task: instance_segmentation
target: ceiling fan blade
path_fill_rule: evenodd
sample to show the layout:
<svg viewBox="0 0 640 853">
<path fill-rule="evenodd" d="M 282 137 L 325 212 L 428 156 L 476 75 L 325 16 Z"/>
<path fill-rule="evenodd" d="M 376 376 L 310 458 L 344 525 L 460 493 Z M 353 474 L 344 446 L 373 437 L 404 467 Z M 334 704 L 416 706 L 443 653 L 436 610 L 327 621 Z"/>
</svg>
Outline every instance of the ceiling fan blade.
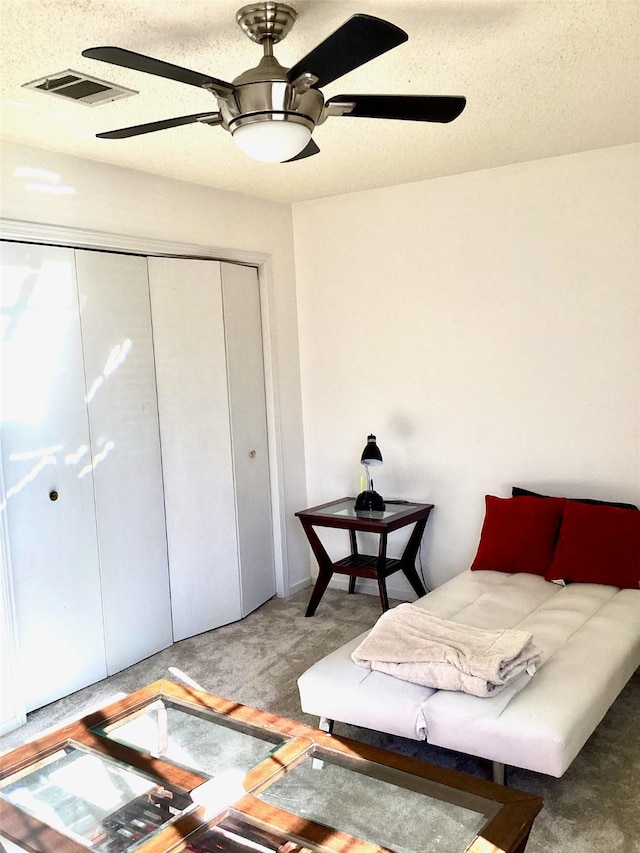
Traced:
<svg viewBox="0 0 640 853">
<path fill-rule="evenodd" d="M 372 16 L 356 13 L 332 34 L 289 70 L 288 79 L 292 82 L 305 72 L 310 72 L 318 78 L 316 86 L 320 88 L 347 73 L 406 41 L 409 35 L 393 24 Z"/>
<path fill-rule="evenodd" d="M 219 113 L 212 113 L 208 112 L 178 117 L 134 126 L 114 130 L 97 134 L 97 138 L 110 139 L 122 139 L 187 124 L 207 119 L 207 123 L 214 123 L 213 120 L 218 119 L 218 123 L 222 121 Z"/>
<path fill-rule="evenodd" d="M 82 52 L 83 56 L 127 68 L 162 77 L 201 88 L 210 88 L 219 93 L 227 95 L 231 93 L 234 87 L 230 84 L 216 78 L 134 52 L 122 48 L 110 46 L 88 48 Z"/>
<path fill-rule="evenodd" d="M 284 163 L 293 162 L 298 160 L 305 159 L 316 154 L 317 154 L 321 151 L 313 139 L 310 140 L 304 149 L 296 155 L 288 160 L 284 161 Z"/>
<path fill-rule="evenodd" d="M 347 94 L 333 97 L 326 104 L 355 103 L 354 108 L 350 111 L 342 114 L 346 116 L 447 123 L 458 117 L 464 109 L 466 104 L 466 98 L 461 96 L 429 96 L 407 95 L 351 95 Z"/>
</svg>

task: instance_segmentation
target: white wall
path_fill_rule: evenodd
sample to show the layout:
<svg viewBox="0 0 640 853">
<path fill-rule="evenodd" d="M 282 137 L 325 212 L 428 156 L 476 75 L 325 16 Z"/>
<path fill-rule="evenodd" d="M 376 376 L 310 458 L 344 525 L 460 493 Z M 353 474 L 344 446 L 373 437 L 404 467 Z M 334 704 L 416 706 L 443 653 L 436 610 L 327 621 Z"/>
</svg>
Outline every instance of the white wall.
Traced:
<svg viewBox="0 0 640 853">
<path fill-rule="evenodd" d="M 281 428 L 282 491 L 286 533 L 286 551 L 291 592 L 308 584 L 309 574 L 308 550 L 294 512 L 307 504 L 304 466 L 291 208 L 283 205 L 68 156 L 2 141 L 0 216 L 6 219 L 105 232 L 132 237 L 220 248 L 220 256 L 231 258 L 238 253 L 261 253 L 271 257 L 271 303 L 269 307 L 273 331 L 273 359 L 278 382 L 276 402 Z M 40 189 L 29 188 L 29 184 L 40 184 Z"/>
<path fill-rule="evenodd" d="M 292 589 L 306 585 L 309 566 L 308 551 L 293 512 L 301 507 L 357 491 L 361 472 L 358 459 L 368 431 L 376 431 L 386 462 L 376 473 L 376 488 L 384 495 L 426 500 L 435 504 L 422 553 L 428 582 L 433 586 L 466 567 L 473 556 L 482 519 L 484 493 L 507 494 L 512 483 L 553 491 L 640 501 L 640 385 L 638 145 L 624 146 L 295 205 L 287 206 L 3 142 L 1 215 L 6 218 L 269 254 L 272 260 L 274 322 L 279 393 L 288 562 Z M 26 166 L 59 175 L 60 185 L 74 188 L 70 196 L 31 191 L 17 171 Z M 394 595 L 404 594 L 409 588 L 394 576 L 389 585 Z M 300 341 L 303 419 L 301 411 L 298 337 Z"/>
<path fill-rule="evenodd" d="M 476 550 L 486 493 L 507 496 L 513 483 L 554 493 L 640 501 L 640 279 L 638 262 L 640 145 L 629 145 L 294 205 L 294 224 L 308 496 L 311 505 L 358 491 L 360 473 L 359 456 L 369 430 L 377 434 L 385 464 L 375 471 L 376 489 L 386 496 L 434 502 L 422 554 L 430 587 L 467 568 Z M 397 574 L 388 581 L 397 596 L 410 589 Z"/>
</svg>

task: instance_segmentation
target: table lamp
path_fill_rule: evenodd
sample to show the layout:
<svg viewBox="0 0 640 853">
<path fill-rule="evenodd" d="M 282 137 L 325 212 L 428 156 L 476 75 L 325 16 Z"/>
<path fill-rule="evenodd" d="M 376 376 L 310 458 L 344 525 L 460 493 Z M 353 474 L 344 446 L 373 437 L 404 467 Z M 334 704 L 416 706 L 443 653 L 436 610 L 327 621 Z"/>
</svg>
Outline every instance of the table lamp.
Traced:
<svg viewBox="0 0 640 853">
<path fill-rule="evenodd" d="M 366 490 L 362 490 L 356 499 L 355 506 L 355 511 L 382 511 L 386 508 L 382 496 L 373 490 L 373 482 L 370 475 L 370 466 L 378 466 L 383 464 L 383 460 L 381 452 L 376 442 L 376 435 L 370 434 L 367 439 L 367 443 L 361 455 L 361 464 L 365 465 L 366 477 Z M 364 478 L 361 478 L 361 490 L 364 485 Z"/>
</svg>

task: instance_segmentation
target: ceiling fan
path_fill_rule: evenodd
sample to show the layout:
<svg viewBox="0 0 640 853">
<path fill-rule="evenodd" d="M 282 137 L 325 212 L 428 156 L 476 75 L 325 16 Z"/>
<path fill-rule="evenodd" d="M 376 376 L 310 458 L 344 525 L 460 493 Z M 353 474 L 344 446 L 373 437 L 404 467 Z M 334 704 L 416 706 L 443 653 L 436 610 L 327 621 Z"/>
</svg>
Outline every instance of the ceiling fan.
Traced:
<svg viewBox="0 0 640 853">
<path fill-rule="evenodd" d="M 320 150 L 311 137 L 315 127 L 331 116 L 361 117 L 447 123 L 458 117 L 465 107 L 466 98 L 458 96 L 385 95 L 354 94 L 338 95 L 325 100 L 320 88 L 406 41 L 409 35 L 392 23 L 364 14 L 355 14 L 290 69 L 282 67 L 273 55 L 273 46 L 286 37 L 296 20 L 296 11 L 288 5 L 269 0 L 241 7 L 236 16 L 237 23 L 249 38 L 263 47 L 263 56 L 258 65 L 239 75 L 231 83 L 112 45 L 83 50 L 83 56 L 184 83 L 209 91 L 216 98 L 218 110 L 172 118 L 96 134 L 99 138 L 120 139 L 196 122 L 223 127 L 243 151 L 255 159 L 270 162 L 291 162 L 317 154 Z"/>
</svg>

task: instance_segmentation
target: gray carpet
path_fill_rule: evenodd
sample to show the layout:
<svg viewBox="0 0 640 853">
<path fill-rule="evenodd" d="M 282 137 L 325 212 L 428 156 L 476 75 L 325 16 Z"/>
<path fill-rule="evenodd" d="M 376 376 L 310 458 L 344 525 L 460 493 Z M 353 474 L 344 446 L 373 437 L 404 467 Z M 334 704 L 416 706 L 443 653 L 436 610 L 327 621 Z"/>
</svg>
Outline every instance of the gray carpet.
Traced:
<svg viewBox="0 0 640 853">
<path fill-rule="evenodd" d="M 127 693 L 163 677 L 180 682 L 181 672 L 209 692 L 315 725 L 317 720 L 301 713 L 296 684 L 297 677 L 316 660 L 372 625 L 380 614 L 377 597 L 328 590 L 313 618 L 304 617 L 309 590 L 285 599 L 272 599 L 244 620 L 183 641 L 118 674 L 30 714 L 26 726 L 0 738 L 0 750 L 5 751 L 112 698 L 116 693 Z M 640 671 L 636 673 L 562 779 L 510 768 L 509 785 L 544 797 L 545 805 L 534 825 L 526 853 L 640 853 L 640 728 L 637 723 L 640 700 Z M 490 765 L 481 760 L 413 741 L 338 724 L 334 732 L 490 779 Z"/>
</svg>

